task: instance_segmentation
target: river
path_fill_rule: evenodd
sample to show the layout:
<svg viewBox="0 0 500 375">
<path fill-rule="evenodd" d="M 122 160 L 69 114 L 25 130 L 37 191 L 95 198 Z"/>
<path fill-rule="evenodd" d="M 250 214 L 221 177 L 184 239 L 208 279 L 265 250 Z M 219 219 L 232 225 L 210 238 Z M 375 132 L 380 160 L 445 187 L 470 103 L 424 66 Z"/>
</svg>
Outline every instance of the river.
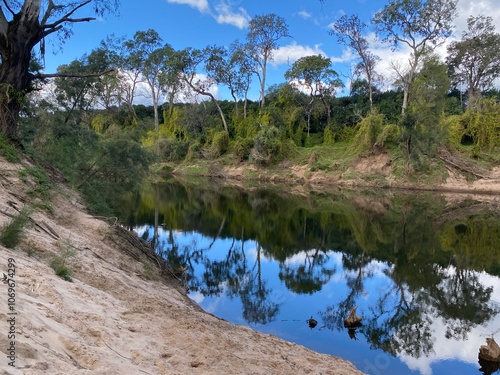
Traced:
<svg viewBox="0 0 500 375">
<path fill-rule="evenodd" d="M 131 193 L 120 207 L 120 222 L 153 243 L 157 252 L 167 260 L 189 292 L 189 296 L 208 312 L 234 323 L 246 325 L 321 352 L 339 356 L 354 363 L 359 370 L 371 375 L 406 374 L 435 375 L 493 373 L 498 368 L 486 368 L 478 363 L 478 350 L 487 337 L 500 336 L 500 214 L 494 205 L 477 199 L 428 193 L 334 189 L 319 191 L 281 185 L 230 187 L 210 180 L 183 182 L 174 179 L 154 185 L 147 184 L 138 192 Z M 350 330 L 343 323 L 353 307 L 362 325 Z"/>
</svg>

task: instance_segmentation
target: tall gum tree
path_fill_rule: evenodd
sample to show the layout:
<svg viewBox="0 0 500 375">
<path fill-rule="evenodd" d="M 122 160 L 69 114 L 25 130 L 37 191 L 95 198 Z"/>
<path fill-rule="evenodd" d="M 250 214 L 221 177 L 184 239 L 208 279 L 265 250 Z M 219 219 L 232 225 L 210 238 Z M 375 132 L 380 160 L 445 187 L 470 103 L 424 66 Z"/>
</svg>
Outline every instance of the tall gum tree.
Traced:
<svg viewBox="0 0 500 375">
<path fill-rule="evenodd" d="M 258 76 L 260 84 L 261 98 L 261 108 L 265 103 L 265 90 L 267 70 L 267 64 L 273 60 L 273 53 L 278 47 L 278 41 L 283 38 L 290 37 L 287 24 L 285 19 L 275 14 L 268 14 L 255 16 L 250 22 L 246 46 L 249 54 L 256 64 L 254 73 Z"/>
<path fill-rule="evenodd" d="M 229 132 L 227 123 L 223 111 L 214 95 L 211 91 L 212 87 L 217 84 L 217 80 L 212 76 L 210 71 L 207 71 L 207 64 L 209 64 L 210 56 L 213 51 L 213 47 L 207 47 L 203 50 L 187 48 L 177 53 L 180 62 L 179 67 L 181 70 L 182 79 L 190 89 L 196 93 L 196 94 L 209 97 L 217 108 L 223 124 L 224 130 Z M 205 73 L 198 73 L 198 69 L 204 68 Z"/>
<path fill-rule="evenodd" d="M 384 37 L 384 41 L 391 43 L 394 50 L 401 45 L 406 45 L 411 51 L 407 69 L 403 69 L 393 66 L 399 76 L 403 89 L 403 95 L 402 114 L 404 114 L 408 105 L 408 98 L 412 83 L 418 68 L 424 57 L 444 43 L 452 32 L 452 22 L 457 14 L 456 10 L 458 0 L 389 0 L 388 4 L 379 12 L 375 14 L 373 21 L 378 33 Z"/>
<path fill-rule="evenodd" d="M 343 87 L 343 85 L 336 71 L 332 70 L 332 63 L 329 58 L 319 55 L 301 57 L 292 66 L 285 74 L 285 78 L 289 81 L 291 85 L 297 88 L 304 88 L 309 92 L 310 98 L 307 108 L 307 113 L 308 135 L 309 135 L 311 111 L 314 101 L 318 99 L 322 102 L 327 113 L 327 127 L 331 123 L 331 115 L 330 100 L 335 94 L 337 89 Z"/>
<path fill-rule="evenodd" d="M 358 75 L 364 75 L 368 83 L 368 89 L 370 108 L 371 109 L 373 105 L 373 84 L 379 77 L 375 70 L 376 65 L 380 58 L 372 53 L 369 49 L 369 43 L 363 32 L 367 25 L 356 15 L 346 16 L 348 15 L 344 15 L 332 25 L 332 28 L 329 33 L 337 38 L 338 42 L 349 47 L 357 53 L 359 58 L 359 61 L 355 68 L 355 73 Z"/>
<path fill-rule="evenodd" d="M 34 81 L 57 76 L 57 74 L 46 74 L 30 71 L 30 63 L 35 47 L 39 44 L 41 54 L 45 55 L 45 38 L 52 34 L 58 34 L 63 40 L 71 36 L 71 24 L 91 21 L 97 19 L 93 17 L 75 18 L 75 12 L 85 9 L 91 9 L 97 17 L 118 9 L 119 0 L 85 0 L 81 1 L 33 0 L 18 1 L 14 0 L 4 0 L 0 5 L 0 55 L 1 59 L 0 76 L 0 132 L 10 140 L 15 141 L 17 133 L 17 125 L 20 111 L 27 94 L 34 89 Z"/>
</svg>

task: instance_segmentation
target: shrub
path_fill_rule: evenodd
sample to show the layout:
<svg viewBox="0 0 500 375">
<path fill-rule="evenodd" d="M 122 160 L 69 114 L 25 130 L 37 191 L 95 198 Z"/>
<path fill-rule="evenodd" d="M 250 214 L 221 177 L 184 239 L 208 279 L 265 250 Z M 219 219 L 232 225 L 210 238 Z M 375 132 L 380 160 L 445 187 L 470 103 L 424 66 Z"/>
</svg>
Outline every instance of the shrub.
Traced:
<svg viewBox="0 0 500 375">
<path fill-rule="evenodd" d="M 249 159 L 251 152 L 251 150 L 254 145 L 254 141 L 255 140 L 246 138 L 244 139 L 237 139 L 233 146 L 233 150 L 234 154 L 238 160 L 239 161 L 244 161 Z"/>
<path fill-rule="evenodd" d="M 6 141 L 5 137 L 1 134 L 0 135 L 0 155 L 4 157 L 9 162 L 15 163 L 20 161 L 20 153 L 16 148 L 15 146 Z"/>
<path fill-rule="evenodd" d="M 254 146 L 251 155 L 253 159 L 260 163 L 264 164 L 268 164 L 274 161 L 280 155 L 282 144 L 279 138 L 279 130 L 275 126 L 271 126 L 261 125 L 261 128 L 257 134 L 254 139 Z"/>
<path fill-rule="evenodd" d="M 28 210 L 22 210 L 19 214 L 13 217 L 11 221 L 4 225 L 0 231 L 0 243 L 6 247 L 13 248 L 18 245 L 22 237 L 22 234 L 29 220 Z"/>
<path fill-rule="evenodd" d="M 172 139 L 167 139 L 163 138 L 158 140 L 158 155 L 161 160 L 171 162 L 175 162 L 183 160 L 186 156 L 188 152 L 189 146 L 189 142 L 185 141 L 179 141 Z"/>
<path fill-rule="evenodd" d="M 330 145 L 328 146 L 334 145 L 335 141 L 334 133 L 330 126 L 327 126 L 324 131 L 323 142 L 324 145 Z"/>
<path fill-rule="evenodd" d="M 206 150 L 206 155 L 208 158 L 215 159 L 221 156 L 226 153 L 229 147 L 229 134 L 225 131 L 220 131 L 218 132 L 214 132 L 211 137 L 211 141 L 209 145 Z"/>
<path fill-rule="evenodd" d="M 191 142 L 189 146 L 185 160 L 190 161 L 196 160 L 196 159 L 200 158 L 201 154 L 202 146 L 199 140 L 194 140 L 196 141 Z"/>
<path fill-rule="evenodd" d="M 377 138 L 382 130 L 384 123 L 384 115 L 380 114 L 375 111 L 373 111 L 364 118 L 362 120 L 359 124 L 359 128 L 354 138 L 352 146 L 356 152 L 356 153 L 361 155 L 368 154 L 374 151 L 377 142 Z"/>
<path fill-rule="evenodd" d="M 72 271 L 70 267 L 70 263 L 72 259 L 76 257 L 76 252 L 70 242 L 66 240 L 62 246 L 60 254 L 54 255 L 50 263 L 50 266 L 58 276 L 67 281 L 72 282 Z"/>
</svg>

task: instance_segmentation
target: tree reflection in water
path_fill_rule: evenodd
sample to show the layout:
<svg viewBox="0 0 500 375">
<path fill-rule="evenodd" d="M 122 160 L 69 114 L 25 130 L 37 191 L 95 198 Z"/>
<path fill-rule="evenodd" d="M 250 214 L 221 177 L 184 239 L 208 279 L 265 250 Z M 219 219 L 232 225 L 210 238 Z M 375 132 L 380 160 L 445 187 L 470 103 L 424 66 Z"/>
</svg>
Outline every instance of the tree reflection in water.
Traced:
<svg viewBox="0 0 500 375">
<path fill-rule="evenodd" d="M 480 271 L 499 276 L 500 249 L 496 246 L 500 231 L 500 215 L 489 210 L 484 217 L 479 214 L 478 205 L 474 202 L 473 221 L 464 204 L 455 212 L 437 195 L 415 195 L 395 194 L 384 196 L 363 195 L 361 199 L 350 193 L 333 195 L 312 193 L 308 197 L 287 195 L 280 191 L 258 189 L 254 191 L 184 184 L 175 182 L 142 191 L 142 199 L 132 199 L 135 209 L 124 208 L 124 212 L 137 212 L 121 220 L 131 226 L 150 224 L 155 228 L 143 236 L 154 242 L 157 250 L 174 268 L 185 270 L 191 291 L 207 296 L 227 295 L 241 300 L 244 319 L 250 324 L 267 324 L 276 320 L 283 301 L 274 301 L 270 278 L 278 278 L 291 293 L 311 296 L 319 292 L 335 278 L 345 284 L 345 292 L 337 295 L 335 303 L 320 307 L 321 327 L 336 331 L 346 330 L 342 324 L 352 308 L 362 305 L 363 325 L 356 331 L 346 332 L 353 338 L 362 334 L 373 349 L 381 349 L 394 356 L 407 355 L 417 358 L 432 355 L 436 338 L 435 323 L 444 326 L 446 340 L 466 340 L 472 329 L 490 321 L 500 311 L 492 303 L 493 288 L 482 284 L 479 278 Z M 212 240 L 207 244 L 176 244 L 174 231 L 195 231 Z M 278 264 L 277 276 L 264 274 L 262 270 L 263 257 Z M 379 277 L 381 268 L 386 284 L 375 290 L 366 285 Z M 223 240 L 227 247 L 219 250 L 217 258 L 213 254 L 213 243 Z M 249 241 L 256 244 L 252 258 L 243 245 Z M 340 253 L 339 263 L 332 262 L 332 255 Z"/>
</svg>

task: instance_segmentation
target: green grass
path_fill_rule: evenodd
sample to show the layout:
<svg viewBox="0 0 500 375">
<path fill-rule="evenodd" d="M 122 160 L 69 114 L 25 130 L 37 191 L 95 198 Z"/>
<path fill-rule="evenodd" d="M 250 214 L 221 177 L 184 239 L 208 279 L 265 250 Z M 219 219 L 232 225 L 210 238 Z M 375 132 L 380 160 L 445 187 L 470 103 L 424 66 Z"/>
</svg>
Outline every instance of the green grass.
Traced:
<svg viewBox="0 0 500 375">
<path fill-rule="evenodd" d="M 27 194 L 33 197 L 36 197 L 48 199 L 50 196 L 50 190 L 52 186 L 52 182 L 49 177 L 43 169 L 37 166 L 28 168 L 19 171 L 20 180 L 27 184 L 33 179 L 35 186 L 31 189 L 27 191 Z"/>
<path fill-rule="evenodd" d="M 15 163 L 20 161 L 21 159 L 21 152 L 13 145 L 6 141 L 6 140 L 4 136 L 0 134 L 0 155 L 4 157 L 9 162 Z"/>
<path fill-rule="evenodd" d="M 56 275 L 67 281 L 72 282 L 72 275 L 73 273 L 70 266 L 71 261 L 76 257 L 76 251 L 69 241 L 65 240 L 61 246 L 62 248 L 60 254 L 54 255 L 50 263 L 50 266 L 54 271 Z"/>
<path fill-rule="evenodd" d="M 22 210 L 19 214 L 13 217 L 12 220 L 3 226 L 0 231 L 0 243 L 6 247 L 13 248 L 18 245 L 22 237 L 23 232 L 25 228 L 29 221 L 29 217 L 28 210 Z"/>
</svg>

